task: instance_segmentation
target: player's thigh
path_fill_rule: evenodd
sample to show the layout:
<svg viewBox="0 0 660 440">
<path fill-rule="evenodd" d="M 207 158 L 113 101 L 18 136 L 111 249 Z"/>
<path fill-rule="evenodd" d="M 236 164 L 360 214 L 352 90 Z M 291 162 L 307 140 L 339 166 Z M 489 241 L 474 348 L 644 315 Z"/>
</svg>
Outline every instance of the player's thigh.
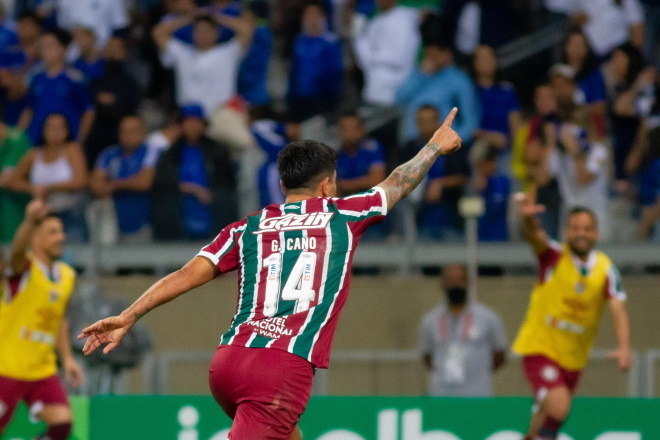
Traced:
<svg viewBox="0 0 660 440">
<path fill-rule="evenodd" d="M 36 412 L 37 417 L 48 425 L 55 425 L 68 423 L 72 423 L 72 412 L 70 406 L 63 404 L 50 404 L 44 406 L 37 414 Z"/>
<path fill-rule="evenodd" d="M 52 376 L 45 379 L 35 382 L 31 387 L 25 398 L 30 408 L 30 413 L 36 416 L 49 425 L 55 424 L 68 423 L 72 422 L 72 414 L 66 393 L 61 383 L 60 379 L 56 376 Z"/>
<path fill-rule="evenodd" d="M 289 437 L 288 440 L 302 440 L 302 435 L 300 430 L 297 425 L 294 430 Z"/>
<path fill-rule="evenodd" d="M 16 407 L 22 398 L 25 391 L 25 383 L 23 382 L 0 376 L 0 434 L 8 424 L 12 417 Z"/>
</svg>

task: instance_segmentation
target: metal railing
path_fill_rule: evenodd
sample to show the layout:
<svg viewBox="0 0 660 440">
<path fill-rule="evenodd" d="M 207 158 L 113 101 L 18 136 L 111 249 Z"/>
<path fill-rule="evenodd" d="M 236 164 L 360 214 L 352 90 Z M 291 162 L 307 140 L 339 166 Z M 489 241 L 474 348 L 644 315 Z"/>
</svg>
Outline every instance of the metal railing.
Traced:
<svg viewBox="0 0 660 440">
<path fill-rule="evenodd" d="M 152 355 L 147 363 L 143 364 L 142 371 L 144 388 L 144 392 L 152 394 L 167 394 L 169 390 L 168 385 L 171 379 L 171 369 L 173 365 L 194 362 L 211 362 L 212 352 L 196 352 L 168 352 Z M 626 393 L 628 397 L 655 397 L 655 371 L 657 364 L 660 360 L 660 349 L 651 349 L 642 353 L 633 351 L 633 362 L 631 368 L 626 374 Z M 337 350 L 332 355 L 333 364 L 351 363 L 356 364 L 372 363 L 376 365 L 382 362 L 396 363 L 401 364 L 415 362 L 420 362 L 421 356 L 418 350 Z M 327 395 L 329 391 L 327 370 L 318 370 L 315 378 L 314 393 L 318 395 Z M 611 361 L 608 356 L 610 350 L 602 349 L 593 349 L 590 355 L 590 361 L 595 362 Z M 511 357 L 518 357 L 514 353 Z"/>
</svg>

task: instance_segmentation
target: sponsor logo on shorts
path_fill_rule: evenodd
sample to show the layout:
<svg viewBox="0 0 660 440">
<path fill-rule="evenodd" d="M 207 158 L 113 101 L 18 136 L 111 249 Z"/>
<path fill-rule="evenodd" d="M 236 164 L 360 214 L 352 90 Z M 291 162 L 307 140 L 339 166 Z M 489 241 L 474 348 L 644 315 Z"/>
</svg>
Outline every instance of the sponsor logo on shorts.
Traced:
<svg viewBox="0 0 660 440">
<path fill-rule="evenodd" d="M 546 366 L 541 370 L 541 375 L 542 379 L 548 382 L 553 382 L 557 380 L 559 376 L 559 372 L 557 368 L 553 366 Z"/>
<path fill-rule="evenodd" d="M 265 219 L 260 222 L 259 229 L 253 234 L 260 234 L 268 232 L 275 232 L 301 230 L 316 229 L 323 229 L 327 227 L 334 214 L 333 212 L 315 212 L 306 214 L 289 214 L 279 217 L 274 217 Z"/>
</svg>

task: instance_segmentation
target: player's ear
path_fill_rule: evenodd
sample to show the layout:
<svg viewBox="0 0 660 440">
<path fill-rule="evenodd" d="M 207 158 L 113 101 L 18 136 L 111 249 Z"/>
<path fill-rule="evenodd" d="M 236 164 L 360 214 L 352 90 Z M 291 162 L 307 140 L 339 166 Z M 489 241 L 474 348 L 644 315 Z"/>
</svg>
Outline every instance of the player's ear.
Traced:
<svg viewBox="0 0 660 440">
<path fill-rule="evenodd" d="M 281 193 L 286 196 L 287 190 L 286 192 L 286 188 L 283 183 L 281 179 L 279 182 Z"/>
<path fill-rule="evenodd" d="M 336 172 L 333 173 L 333 174 L 324 178 L 321 182 L 320 191 L 323 197 L 334 197 L 337 195 Z"/>
</svg>

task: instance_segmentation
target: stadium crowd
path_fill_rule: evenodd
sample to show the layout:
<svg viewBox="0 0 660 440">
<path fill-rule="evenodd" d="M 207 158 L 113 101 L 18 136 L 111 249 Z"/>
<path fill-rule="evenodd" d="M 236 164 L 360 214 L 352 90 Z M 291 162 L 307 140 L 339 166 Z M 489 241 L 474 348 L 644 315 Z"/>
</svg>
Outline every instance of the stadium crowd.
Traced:
<svg viewBox="0 0 660 440">
<path fill-rule="evenodd" d="M 464 141 L 462 153 L 438 159 L 422 189 L 409 198 L 421 237 L 437 240 L 458 240 L 465 233 L 457 202 L 464 195 L 481 195 L 486 213 L 478 219 L 480 241 L 508 241 L 513 230 L 510 196 L 518 190 L 536 189 L 538 201 L 547 208 L 542 215 L 543 228 L 556 238 L 561 220 L 573 206 L 584 205 L 596 212 L 605 240 L 660 239 L 660 34 L 660 7 L 650 0 L 550 0 L 530 2 L 507 0 L 459 0 L 415 1 L 379 0 L 273 1 L 196 0 L 2 0 L 0 23 L 0 243 L 10 243 L 30 198 L 43 198 L 62 219 L 70 241 L 86 241 L 94 230 L 105 230 L 105 240 L 138 243 L 154 240 L 205 239 L 215 235 L 224 225 L 268 203 L 283 203 L 276 166 L 277 154 L 289 141 L 305 136 L 324 139 L 338 151 L 338 187 L 342 195 L 366 190 L 381 181 L 393 166 L 415 155 L 454 105 L 460 109 L 454 127 Z M 500 68 L 497 49 L 545 24 L 564 22 L 563 42 L 519 63 Z M 377 238 L 401 236 L 403 223 L 396 216 L 369 233 Z M 395 110 L 396 122 L 374 127 L 370 122 Z"/>
</svg>

